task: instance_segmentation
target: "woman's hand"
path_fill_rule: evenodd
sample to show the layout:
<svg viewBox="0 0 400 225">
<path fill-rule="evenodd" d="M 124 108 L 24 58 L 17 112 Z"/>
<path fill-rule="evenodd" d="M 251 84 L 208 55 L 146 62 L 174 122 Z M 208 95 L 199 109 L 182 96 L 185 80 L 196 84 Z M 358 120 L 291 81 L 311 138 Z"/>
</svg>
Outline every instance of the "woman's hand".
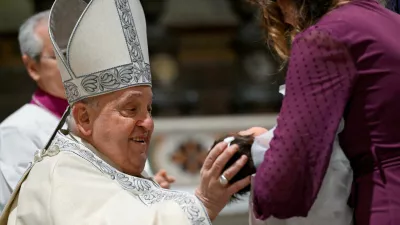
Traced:
<svg viewBox="0 0 400 225">
<path fill-rule="evenodd" d="M 251 135 L 255 137 L 260 135 L 266 132 L 268 132 L 268 130 L 264 128 L 260 127 L 253 127 L 246 130 L 242 131 L 240 131 L 239 134 L 240 135 L 244 136 Z"/>
<path fill-rule="evenodd" d="M 219 181 L 222 173 L 227 180 L 229 180 L 235 176 L 246 163 L 248 159 L 244 155 L 229 168 L 223 172 L 222 170 L 225 165 L 238 149 L 238 145 L 233 145 L 227 148 L 227 143 L 221 142 L 212 149 L 206 158 L 200 173 L 201 177 L 201 182 L 198 188 L 196 189 L 195 194 L 202 202 L 207 210 L 209 216 L 211 220 L 215 219 L 221 210 L 225 207 L 232 195 L 250 184 L 250 176 L 243 179 L 233 184 L 221 184 Z"/>
</svg>

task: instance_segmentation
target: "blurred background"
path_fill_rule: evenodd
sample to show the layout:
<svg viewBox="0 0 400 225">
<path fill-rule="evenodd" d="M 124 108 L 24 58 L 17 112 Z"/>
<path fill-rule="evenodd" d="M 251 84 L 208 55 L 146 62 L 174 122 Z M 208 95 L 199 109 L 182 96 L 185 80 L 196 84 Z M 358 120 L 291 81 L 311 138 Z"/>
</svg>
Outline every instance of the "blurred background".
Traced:
<svg viewBox="0 0 400 225">
<path fill-rule="evenodd" d="M 162 168 L 178 179 L 173 188 L 192 191 L 198 182 L 198 173 L 208 149 L 215 139 L 222 135 L 255 126 L 272 127 L 275 122 L 276 114 L 280 108 L 282 98 L 278 92 L 279 85 L 283 83 L 283 73 L 278 71 L 279 66 L 264 44 L 263 35 L 258 18 L 258 11 L 245 1 L 239 0 L 141 0 L 146 15 L 153 81 L 155 129 L 147 169 L 151 174 Z M 50 8 L 53 0 L 0 0 L 0 122 L 29 101 L 37 86 L 28 75 L 22 61 L 17 38 L 19 26 L 31 15 Z M 247 224 L 247 200 L 228 206 L 214 224 Z"/>
<path fill-rule="evenodd" d="M 199 172 L 208 149 L 216 138 L 254 126 L 270 128 L 275 124 L 276 116 L 280 109 L 282 97 L 278 92 L 279 86 L 283 83 L 284 71 L 278 71 L 279 65 L 264 43 L 262 30 L 260 26 L 258 10 L 244 0 L 141 0 L 146 16 L 154 95 L 153 114 L 155 121 L 155 132 L 152 140 L 148 163 L 145 168 L 151 174 L 163 169 L 178 179 L 172 188 L 193 192 L 199 181 Z M 0 0 L 0 122 L 30 101 L 37 85 L 29 76 L 22 62 L 17 38 L 19 26 L 29 17 L 38 12 L 50 9 L 54 0 Z M 248 208 L 247 198 L 226 207 L 214 223 L 236 225 L 248 224 Z M 399 0 L 388 1 L 388 8 L 399 11 Z"/>
</svg>

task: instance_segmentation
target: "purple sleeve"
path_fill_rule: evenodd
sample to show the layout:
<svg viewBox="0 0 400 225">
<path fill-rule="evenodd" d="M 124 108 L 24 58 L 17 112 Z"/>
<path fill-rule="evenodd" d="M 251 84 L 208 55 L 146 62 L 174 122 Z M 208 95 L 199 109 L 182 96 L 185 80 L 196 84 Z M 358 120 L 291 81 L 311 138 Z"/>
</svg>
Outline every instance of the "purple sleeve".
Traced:
<svg viewBox="0 0 400 225">
<path fill-rule="evenodd" d="M 312 27 L 298 36 L 293 43 L 288 73 L 286 79 L 286 92 L 274 136 L 270 144 L 270 148 L 264 156 L 264 160 L 257 170 L 254 186 L 254 212 L 258 219 L 264 220 L 271 216 L 282 219 L 298 216 L 306 216 L 316 197 L 320 187 L 330 159 L 334 138 L 356 76 L 356 70 L 352 59 L 345 45 L 336 40 L 328 32 L 317 27 Z"/>
</svg>

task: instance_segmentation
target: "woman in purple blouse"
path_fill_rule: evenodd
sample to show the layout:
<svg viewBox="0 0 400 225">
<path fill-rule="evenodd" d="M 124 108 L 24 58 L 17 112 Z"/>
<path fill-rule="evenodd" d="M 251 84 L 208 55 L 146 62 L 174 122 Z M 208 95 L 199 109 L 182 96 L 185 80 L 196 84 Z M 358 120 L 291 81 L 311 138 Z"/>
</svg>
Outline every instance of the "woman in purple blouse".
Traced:
<svg viewBox="0 0 400 225">
<path fill-rule="evenodd" d="M 258 3 L 263 13 L 263 20 L 269 43 L 284 62 L 288 62 L 288 72 L 286 78 L 286 94 L 270 146 L 264 157 L 264 161 L 257 170 L 254 183 L 254 211 L 257 217 L 264 220 L 272 216 L 279 218 L 288 218 L 298 216 L 306 216 L 316 198 L 327 168 L 332 151 L 332 146 L 340 120 L 344 118 L 345 126 L 340 136 L 339 142 L 350 162 L 354 173 L 353 189 L 350 203 L 355 208 L 355 225 L 387 225 L 400 224 L 400 35 L 400 16 L 382 6 L 375 0 L 252 0 Z M 254 128 L 249 130 L 256 135 L 262 133 L 262 129 Z"/>
</svg>

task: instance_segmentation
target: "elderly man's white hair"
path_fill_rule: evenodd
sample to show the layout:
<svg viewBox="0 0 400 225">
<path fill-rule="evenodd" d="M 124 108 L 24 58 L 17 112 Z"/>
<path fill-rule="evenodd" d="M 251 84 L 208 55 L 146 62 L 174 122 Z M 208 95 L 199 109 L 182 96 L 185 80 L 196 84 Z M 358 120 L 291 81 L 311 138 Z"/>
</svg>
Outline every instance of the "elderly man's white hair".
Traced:
<svg viewBox="0 0 400 225">
<path fill-rule="evenodd" d="M 19 31 L 18 39 L 22 55 L 26 54 L 31 58 L 39 61 L 39 57 L 42 51 L 43 47 L 43 40 L 37 35 L 36 31 L 36 27 L 41 23 L 47 24 L 49 17 L 50 12 L 51 11 L 47 10 L 34 15 L 29 18 L 20 26 Z"/>
<path fill-rule="evenodd" d="M 70 114 L 67 116 L 66 121 L 68 131 L 76 135 L 78 134 L 78 132 L 75 119 L 73 117 L 72 113 L 74 106 L 75 105 L 71 106 Z M 78 101 L 80 102 L 87 105 L 91 107 L 97 108 L 98 106 L 99 101 L 98 101 L 97 97 L 93 97 L 85 99 Z"/>
<path fill-rule="evenodd" d="M 76 123 L 72 115 L 73 114 L 69 114 L 66 119 L 67 128 L 70 133 L 71 131 L 71 133 L 76 135 L 77 133 L 77 128 Z"/>
</svg>

